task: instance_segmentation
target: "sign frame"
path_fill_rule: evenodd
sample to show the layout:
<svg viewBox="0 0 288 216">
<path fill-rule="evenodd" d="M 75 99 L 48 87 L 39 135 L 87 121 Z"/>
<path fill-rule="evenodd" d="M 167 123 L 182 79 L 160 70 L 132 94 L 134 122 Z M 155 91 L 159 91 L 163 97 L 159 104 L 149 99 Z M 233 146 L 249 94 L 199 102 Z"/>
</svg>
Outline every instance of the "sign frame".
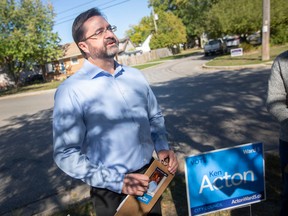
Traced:
<svg viewBox="0 0 288 216">
<path fill-rule="evenodd" d="M 248 205 L 254 203 L 260 202 L 266 200 L 265 171 L 264 148 L 261 142 L 238 145 L 233 147 L 220 149 L 194 155 L 188 156 L 185 159 L 185 171 L 187 198 L 188 204 L 189 216 L 204 215 L 222 210 L 225 210 Z"/>
</svg>

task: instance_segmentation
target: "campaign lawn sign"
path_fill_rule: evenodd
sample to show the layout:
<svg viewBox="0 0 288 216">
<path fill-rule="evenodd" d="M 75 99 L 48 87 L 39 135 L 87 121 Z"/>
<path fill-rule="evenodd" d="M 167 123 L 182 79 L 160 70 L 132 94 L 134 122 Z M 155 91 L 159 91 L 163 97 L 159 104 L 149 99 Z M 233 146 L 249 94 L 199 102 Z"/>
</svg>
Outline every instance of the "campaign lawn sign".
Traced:
<svg viewBox="0 0 288 216">
<path fill-rule="evenodd" d="M 266 195 L 265 190 L 265 172 L 263 152 L 263 143 L 249 143 L 229 148 L 221 149 L 186 157 L 185 160 L 185 169 L 189 215 L 204 215 L 213 212 L 247 205 L 265 200 Z"/>
<path fill-rule="evenodd" d="M 234 48 L 236 49 L 232 49 L 230 50 L 231 56 L 231 57 L 242 56 L 243 56 L 243 48 Z"/>
</svg>

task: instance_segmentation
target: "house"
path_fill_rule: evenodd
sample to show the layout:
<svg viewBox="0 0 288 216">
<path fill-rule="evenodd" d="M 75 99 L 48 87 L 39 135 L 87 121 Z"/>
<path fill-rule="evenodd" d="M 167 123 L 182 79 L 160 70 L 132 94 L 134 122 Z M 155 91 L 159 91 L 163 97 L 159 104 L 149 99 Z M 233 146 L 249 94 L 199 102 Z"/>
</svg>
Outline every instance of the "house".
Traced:
<svg viewBox="0 0 288 216">
<path fill-rule="evenodd" d="M 150 43 L 152 36 L 152 34 L 150 34 L 145 40 L 141 46 L 140 47 L 136 47 L 136 50 L 141 50 L 143 52 L 147 52 L 151 51 L 150 47 Z"/>
<path fill-rule="evenodd" d="M 50 63 L 46 64 L 46 78 L 49 80 L 59 80 L 64 79 L 68 77 L 73 74 L 81 68 L 84 61 L 84 59 L 76 43 L 68 43 L 62 46 L 63 50 L 63 56 L 61 57 L 57 60 Z"/>
<path fill-rule="evenodd" d="M 130 56 L 137 53 L 141 53 L 141 52 L 136 50 L 136 48 L 132 42 L 129 38 L 125 38 L 120 40 L 119 41 L 119 50 L 118 55 L 121 56 Z"/>
</svg>

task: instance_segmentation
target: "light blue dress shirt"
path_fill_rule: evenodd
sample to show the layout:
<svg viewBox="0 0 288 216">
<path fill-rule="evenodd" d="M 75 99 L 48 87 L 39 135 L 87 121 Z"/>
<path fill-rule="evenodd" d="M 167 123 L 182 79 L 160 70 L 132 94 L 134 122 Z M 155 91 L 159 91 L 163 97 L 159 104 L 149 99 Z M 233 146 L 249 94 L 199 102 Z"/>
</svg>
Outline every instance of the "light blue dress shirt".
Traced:
<svg viewBox="0 0 288 216">
<path fill-rule="evenodd" d="M 61 84 L 55 94 L 55 101 L 53 115 L 53 127 L 54 159 L 56 163 L 64 172 L 73 177 L 81 180 L 94 187 L 105 188 L 118 193 L 121 193 L 125 174 L 139 169 L 150 162 L 153 151 L 168 150 L 169 148 L 166 136 L 166 130 L 164 124 L 164 119 L 157 103 L 156 98 L 143 75 L 139 70 L 129 67 L 120 65 L 115 61 L 116 69 L 114 74 L 112 75 L 96 66 L 85 60 L 83 67 L 76 73 Z"/>
</svg>

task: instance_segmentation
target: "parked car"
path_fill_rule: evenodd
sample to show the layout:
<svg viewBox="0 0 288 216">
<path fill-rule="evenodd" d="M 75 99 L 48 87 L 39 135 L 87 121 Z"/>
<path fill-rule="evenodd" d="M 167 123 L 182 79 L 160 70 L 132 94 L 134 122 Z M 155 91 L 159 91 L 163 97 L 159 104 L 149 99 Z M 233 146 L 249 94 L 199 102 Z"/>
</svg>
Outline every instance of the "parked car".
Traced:
<svg viewBox="0 0 288 216">
<path fill-rule="evenodd" d="M 212 39 L 207 42 L 204 46 L 204 50 L 205 56 L 208 56 L 210 54 L 219 54 L 217 53 L 223 54 L 227 52 L 227 47 L 225 42 L 220 38 L 216 39 Z"/>
<path fill-rule="evenodd" d="M 25 83 L 27 84 L 38 83 L 44 82 L 44 80 L 42 74 L 32 74 L 28 75 L 25 79 Z"/>
<path fill-rule="evenodd" d="M 240 38 L 237 36 L 228 36 L 224 38 L 224 41 L 226 44 L 227 51 L 229 54 L 231 49 L 239 48 L 240 42 Z"/>
<path fill-rule="evenodd" d="M 260 45 L 262 43 L 262 39 L 261 34 L 260 32 L 256 32 L 250 35 L 246 38 L 249 44 L 256 45 Z"/>
</svg>

